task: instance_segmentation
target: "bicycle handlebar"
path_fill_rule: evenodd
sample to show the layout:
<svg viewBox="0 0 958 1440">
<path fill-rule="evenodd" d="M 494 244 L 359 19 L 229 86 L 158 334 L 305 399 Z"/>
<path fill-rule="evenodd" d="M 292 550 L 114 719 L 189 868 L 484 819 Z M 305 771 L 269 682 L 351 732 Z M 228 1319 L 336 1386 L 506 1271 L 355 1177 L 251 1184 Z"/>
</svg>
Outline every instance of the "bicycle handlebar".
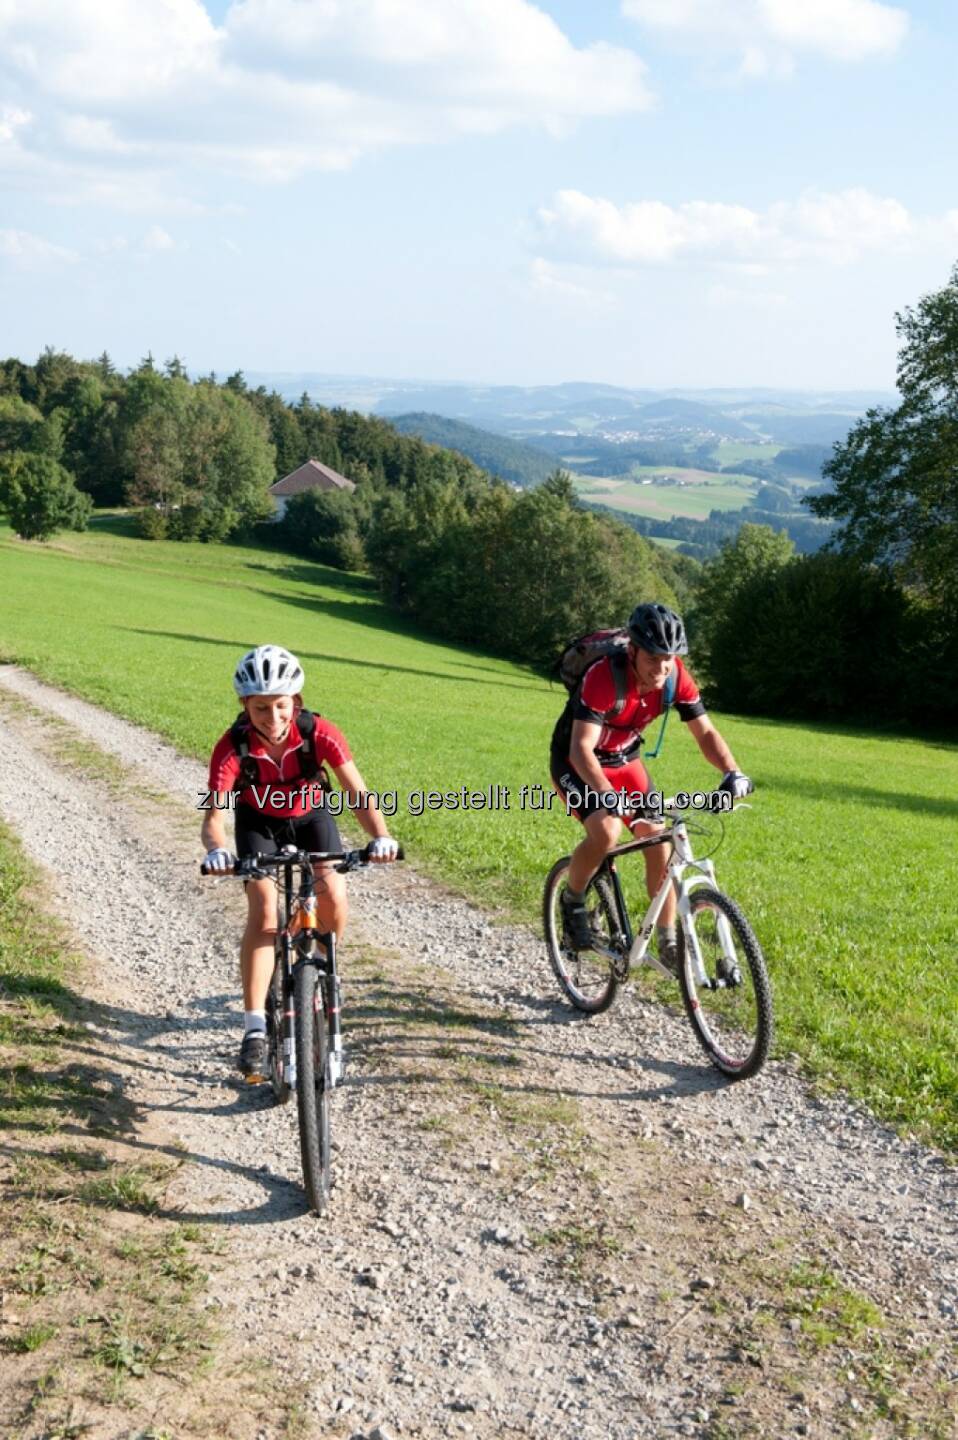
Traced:
<svg viewBox="0 0 958 1440">
<path fill-rule="evenodd" d="M 694 792 L 708 797 L 709 805 L 693 804 L 689 792 L 679 792 L 678 795 L 662 799 L 661 803 L 647 808 L 642 807 L 630 813 L 626 818 L 626 822 L 645 819 L 653 822 L 664 816 L 680 819 L 690 812 L 702 812 L 710 814 L 727 813 L 744 802 L 732 799 L 730 792 L 719 789 L 709 791 Z"/>
<path fill-rule="evenodd" d="M 203 875 L 233 875 L 239 878 L 268 878 L 268 871 L 282 869 L 291 864 L 307 864 L 335 862 L 337 872 L 346 873 L 372 863 L 370 842 L 365 848 L 330 852 L 298 850 L 291 846 L 273 854 L 258 854 L 244 858 L 229 870 L 215 871 L 207 868 L 205 860 L 200 863 L 200 870 Z M 404 860 L 404 851 L 400 845 L 395 860 Z"/>
</svg>

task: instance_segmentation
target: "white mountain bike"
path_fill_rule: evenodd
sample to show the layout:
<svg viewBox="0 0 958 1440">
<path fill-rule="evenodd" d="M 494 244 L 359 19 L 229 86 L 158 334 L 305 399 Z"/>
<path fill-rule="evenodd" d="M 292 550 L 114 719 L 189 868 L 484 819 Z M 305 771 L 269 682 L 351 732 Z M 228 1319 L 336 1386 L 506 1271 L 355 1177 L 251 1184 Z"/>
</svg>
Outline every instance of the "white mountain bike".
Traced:
<svg viewBox="0 0 958 1440">
<path fill-rule="evenodd" d="M 672 888 L 677 898 L 678 978 L 686 1012 L 697 1039 L 713 1064 L 725 1075 L 737 1080 L 757 1074 L 768 1056 L 773 1037 L 772 994 L 761 946 L 739 906 L 718 889 L 712 859 L 695 859 L 689 835 L 688 809 L 671 799 L 661 805 L 662 832 L 617 846 L 602 864 L 587 889 L 585 901 L 593 940 L 589 949 L 576 950 L 565 937 L 560 902 L 570 857 L 557 860 L 546 879 L 543 901 L 544 931 L 552 967 L 567 997 L 578 1010 L 594 1015 L 608 1009 L 633 966 L 646 964 L 674 982 L 677 977 L 649 950 L 652 931 Z M 616 864 L 620 857 L 661 844 L 671 845 L 671 858 L 661 886 L 652 899 L 637 933 L 633 931 Z"/>
</svg>

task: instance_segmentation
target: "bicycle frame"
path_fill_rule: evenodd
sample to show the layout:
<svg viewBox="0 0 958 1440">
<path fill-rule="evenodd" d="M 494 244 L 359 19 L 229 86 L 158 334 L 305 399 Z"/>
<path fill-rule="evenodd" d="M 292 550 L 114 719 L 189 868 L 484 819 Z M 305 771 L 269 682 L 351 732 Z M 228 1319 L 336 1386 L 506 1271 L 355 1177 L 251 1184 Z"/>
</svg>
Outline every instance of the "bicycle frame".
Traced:
<svg viewBox="0 0 958 1440">
<path fill-rule="evenodd" d="M 327 977 L 330 1045 L 330 1080 L 334 1086 L 342 1076 L 342 1051 L 340 987 L 336 965 L 336 943 L 334 933 L 321 931 L 319 927 L 318 902 L 314 887 L 315 881 L 312 863 L 290 857 L 283 866 L 284 922 L 278 932 L 278 949 L 282 956 L 284 972 L 283 1049 L 282 1053 L 283 1079 L 290 1089 L 296 1089 L 297 1079 L 293 1026 L 295 1014 L 292 1002 L 295 969 L 305 964 L 315 965 Z M 302 878 L 297 890 L 293 875 L 293 866 L 298 863 L 302 868 Z"/>
<path fill-rule="evenodd" d="M 619 917 L 623 927 L 623 948 L 627 953 L 625 969 L 645 963 L 671 980 L 674 975 L 649 950 L 652 933 L 671 890 L 676 892 L 678 916 L 682 925 L 697 984 L 702 988 L 708 984 L 695 927 L 690 923 L 690 895 L 697 885 L 717 886 L 712 859 L 695 860 L 684 819 L 675 813 L 665 833 L 627 842 L 615 848 L 603 863 L 613 885 Z M 634 935 L 615 862 L 618 857 L 663 844 L 672 844 L 672 854 L 662 883 L 650 902 L 638 933 Z M 719 914 L 717 924 L 723 950 L 730 959 L 734 959 L 734 944 L 727 920 Z M 611 953 L 607 956 L 614 961 L 621 958 L 621 953 Z"/>
</svg>

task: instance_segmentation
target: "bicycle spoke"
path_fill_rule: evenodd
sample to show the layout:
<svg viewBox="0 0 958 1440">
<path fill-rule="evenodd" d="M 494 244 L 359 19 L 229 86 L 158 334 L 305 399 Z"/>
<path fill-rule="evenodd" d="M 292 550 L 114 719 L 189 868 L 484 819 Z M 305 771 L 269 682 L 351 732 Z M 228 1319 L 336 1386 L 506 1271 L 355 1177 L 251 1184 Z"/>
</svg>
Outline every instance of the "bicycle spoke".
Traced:
<svg viewBox="0 0 958 1440">
<path fill-rule="evenodd" d="M 601 873 L 594 877 L 586 893 L 586 907 L 595 943 L 594 947 L 578 951 L 568 945 L 564 939 L 560 900 L 564 889 L 568 862 L 564 860 L 555 865 L 547 878 L 543 902 L 544 931 L 551 964 L 563 990 L 576 1008 L 590 1014 L 600 1013 L 609 1007 L 615 996 L 626 963 L 617 944 L 619 928 L 614 890 L 608 876 Z"/>
</svg>

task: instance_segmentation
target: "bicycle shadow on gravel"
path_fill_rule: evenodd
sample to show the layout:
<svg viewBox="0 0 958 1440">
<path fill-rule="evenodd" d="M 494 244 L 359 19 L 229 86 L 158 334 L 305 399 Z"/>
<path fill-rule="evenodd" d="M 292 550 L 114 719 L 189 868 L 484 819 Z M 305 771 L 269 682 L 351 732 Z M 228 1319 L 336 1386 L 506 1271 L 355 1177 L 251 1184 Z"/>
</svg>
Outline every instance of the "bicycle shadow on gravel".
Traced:
<svg viewBox="0 0 958 1440">
<path fill-rule="evenodd" d="M 208 1017 L 166 1019 L 88 998 L 56 980 L 24 980 L 14 976 L 4 978 L 5 1001 L 41 1000 L 56 1027 L 63 1063 L 51 1067 L 31 1060 L 51 1019 L 22 1020 L 20 1050 L 15 1063 L 0 1065 L 5 1127 L 36 1139 L 27 1144 L 2 1143 L 0 1153 L 15 1167 L 6 1195 L 7 1200 L 28 1199 L 30 1191 L 16 1181 L 17 1168 L 27 1161 L 42 1164 L 54 1150 L 85 1171 L 98 1151 L 122 1149 L 127 1167 L 148 1167 L 162 1161 L 176 1168 L 185 1163 L 222 1177 L 224 1192 L 240 1182 L 263 1195 L 259 1204 L 245 1205 L 226 1195 L 218 1211 L 214 1178 L 205 1209 L 188 1208 L 180 1203 L 150 1202 L 148 1213 L 180 1223 L 251 1225 L 300 1220 L 308 1211 L 297 1169 L 280 1176 L 261 1166 L 209 1154 L 203 1147 L 185 1147 L 169 1134 L 170 1118 L 186 1113 L 204 1118 L 254 1115 L 274 1105 L 269 1086 L 246 1087 L 233 1070 L 233 1034 L 224 1026 L 215 1026 L 230 1047 L 222 1052 L 222 1063 L 209 1073 L 183 1072 L 184 1046 L 157 1042 L 165 1035 L 214 1029 Z M 127 1208 L 107 1185 L 101 1195 L 87 1196 L 87 1203 L 115 1209 Z M 223 1015 L 222 997 L 207 997 L 197 1003 L 202 1010 Z M 139 1075 L 154 1094 L 135 1097 L 129 1091 Z M 195 1103 L 201 1086 L 217 1092 L 215 1103 Z M 167 1080 L 169 1092 L 158 1097 L 155 1090 Z M 225 1087 L 232 1093 L 225 1103 L 220 1098 Z M 202 1054 L 210 1056 L 210 1045 L 204 1044 Z"/>
<path fill-rule="evenodd" d="M 241 1026 L 239 1015 L 226 1009 L 235 999 L 234 993 L 198 998 L 192 1003 L 207 1014 L 193 1017 L 186 1015 L 158 1016 L 106 1002 L 92 1001 L 64 986 L 57 986 L 59 994 L 43 996 L 64 1018 L 64 1023 L 76 1027 L 78 1013 L 96 1018 L 83 1020 L 77 1031 L 72 1048 L 92 1057 L 137 1071 L 188 1079 L 194 1083 L 223 1084 L 220 1076 L 188 1069 L 192 1059 L 224 1059 L 224 1073 L 231 1071 L 235 1047 L 235 1037 Z M 184 1035 L 208 1036 L 195 1046 L 181 1042 Z M 4 989 L 9 996 L 16 993 L 8 984 Z"/>
<path fill-rule="evenodd" d="M 381 1072 L 364 1074 L 364 1083 L 387 1086 L 413 1080 L 447 1086 L 451 1077 L 425 1068 L 413 1073 L 389 1074 L 393 1065 L 453 1061 L 469 1067 L 469 1074 L 459 1077 L 466 1088 L 484 1080 L 507 1093 L 553 1098 L 559 1093 L 574 1099 L 630 1102 L 655 1100 L 720 1091 L 728 1083 L 707 1063 L 675 1061 L 646 1053 L 637 1057 L 633 1050 L 623 1051 L 619 1039 L 607 1056 L 576 1047 L 560 1055 L 536 1042 L 532 1028 L 546 1023 L 542 1017 L 527 1018 L 508 1013 L 484 1015 L 464 1006 L 459 991 L 430 982 L 428 990 L 353 977 L 350 986 L 365 990 L 364 997 L 347 1005 L 351 1024 L 350 1052 Z M 559 1061 L 590 1070 L 613 1070 L 609 1083 L 551 1085 L 520 1083 L 518 1072 L 531 1062 L 544 1069 Z M 642 1071 L 634 1084 L 625 1083 L 621 1071 L 627 1066 Z M 565 1013 L 561 1002 L 536 1000 L 541 1009 Z M 653 1075 L 661 1076 L 661 1084 L 647 1083 Z"/>
<path fill-rule="evenodd" d="M 301 1181 L 296 1175 L 284 1176 L 274 1174 L 262 1168 L 200 1154 L 175 1144 L 153 1141 L 137 1133 L 110 1137 L 121 1141 L 137 1157 L 149 1157 L 152 1161 L 166 1160 L 176 1167 L 188 1163 L 209 1167 L 234 1181 L 241 1180 L 266 1192 L 263 1202 L 255 1206 L 232 1205 L 220 1210 L 191 1208 L 179 1203 L 152 1201 L 147 1205 L 123 1203 L 107 1190 L 86 1197 L 86 1203 L 105 1209 L 128 1209 L 184 1224 L 190 1223 L 230 1226 L 257 1225 L 301 1221 L 309 1212 Z M 20 1164 L 28 1157 L 42 1162 L 50 1158 L 50 1150 L 0 1145 L 0 1155 Z M 57 1132 L 58 1138 L 91 1141 L 104 1137 L 79 1126 L 61 1126 Z M 15 1181 L 10 1181 L 4 1197 L 9 1201 L 28 1200 L 29 1189 L 18 1190 Z M 210 1207 L 220 1198 L 215 1192 L 209 1198 Z"/>
<path fill-rule="evenodd" d="M 597 1055 L 592 1051 L 570 1052 L 568 1058 L 578 1063 L 655 1072 L 671 1078 L 671 1085 L 622 1092 L 620 1099 L 658 1099 L 664 1096 L 693 1095 L 723 1091 L 729 1083 L 712 1065 L 698 1056 L 696 1043 L 691 1038 L 686 1017 L 677 1004 L 634 997 L 627 988 L 616 1001 L 616 1006 L 629 1005 L 628 1018 L 633 1024 L 641 1024 L 645 1007 L 650 1007 L 653 1023 L 674 1022 L 682 1035 L 688 1037 L 689 1059 L 681 1062 L 657 1058 L 654 1053 L 654 1038 L 648 1048 L 638 1053 L 634 1047 Z M 561 999 L 535 994 L 512 997 L 528 1009 L 542 1013 L 517 1022 L 528 1027 L 554 1025 L 587 1029 L 600 1035 L 608 1028 L 610 1043 L 622 1047 L 621 1037 L 612 1035 L 607 1014 L 592 1016 L 579 1011 Z"/>
</svg>

